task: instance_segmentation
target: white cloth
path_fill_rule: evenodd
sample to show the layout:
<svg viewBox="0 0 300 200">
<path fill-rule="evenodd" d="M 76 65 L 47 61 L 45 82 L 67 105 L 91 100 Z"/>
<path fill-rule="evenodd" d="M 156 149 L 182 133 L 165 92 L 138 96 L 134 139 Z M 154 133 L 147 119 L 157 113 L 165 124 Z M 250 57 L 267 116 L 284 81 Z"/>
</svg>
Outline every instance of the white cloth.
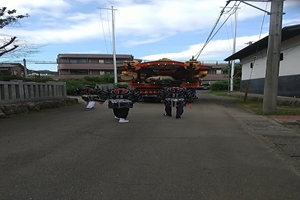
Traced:
<svg viewBox="0 0 300 200">
<path fill-rule="evenodd" d="M 89 109 L 94 107 L 95 103 L 94 101 L 89 101 L 86 107 L 87 108 Z"/>
</svg>

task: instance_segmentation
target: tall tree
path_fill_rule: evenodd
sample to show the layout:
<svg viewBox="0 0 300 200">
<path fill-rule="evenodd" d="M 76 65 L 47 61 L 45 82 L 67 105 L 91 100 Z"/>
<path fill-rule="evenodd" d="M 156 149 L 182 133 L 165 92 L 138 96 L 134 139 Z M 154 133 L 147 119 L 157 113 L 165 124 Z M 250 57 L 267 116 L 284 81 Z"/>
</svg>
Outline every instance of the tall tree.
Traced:
<svg viewBox="0 0 300 200">
<path fill-rule="evenodd" d="M 29 17 L 29 15 L 28 14 L 22 15 L 17 15 L 16 12 L 18 12 L 14 9 L 12 10 L 8 10 L 7 7 L 3 7 L 1 8 L 0 9 L 0 29 L 2 29 L 6 26 L 13 25 L 17 23 L 18 23 L 19 20 L 23 18 Z M 16 44 L 17 37 L 14 36 L 9 38 L 5 37 L 0 45 L 0 57 L 7 53 L 11 52 L 18 48 L 20 46 Z"/>
</svg>

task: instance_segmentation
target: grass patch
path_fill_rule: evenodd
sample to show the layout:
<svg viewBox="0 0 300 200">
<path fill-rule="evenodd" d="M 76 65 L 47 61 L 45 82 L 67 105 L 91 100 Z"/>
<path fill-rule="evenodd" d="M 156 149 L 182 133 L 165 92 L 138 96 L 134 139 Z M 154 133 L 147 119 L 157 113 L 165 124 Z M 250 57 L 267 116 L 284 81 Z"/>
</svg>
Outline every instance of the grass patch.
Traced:
<svg viewBox="0 0 300 200">
<path fill-rule="evenodd" d="M 276 110 L 277 111 L 271 114 L 272 115 L 300 115 L 300 108 L 299 106 L 295 106 L 291 105 L 292 106 L 277 105 Z M 268 114 L 263 114 L 263 104 L 264 103 L 255 101 L 248 100 L 246 101 L 239 101 L 239 103 L 238 104 L 252 111 L 256 114 L 262 115 L 266 115 Z"/>
<path fill-rule="evenodd" d="M 240 100 L 239 101 L 235 101 L 237 104 L 249 110 L 250 110 L 256 114 L 261 115 L 263 115 L 262 108 L 262 103 L 260 102 L 255 101 L 251 101 L 247 100 L 248 101 Z"/>
<path fill-rule="evenodd" d="M 275 114 L 276 115 L 300 115 L 300 107 L 296 106 L 277 106 L 277 110 Z"/>
<path fill-rule="evenodd" d="M 237 104 L 246 108 L 252 111 L 256 114 L 261 115 L 266 115 L 268 114 L 263 114 L 263 104 L 264 103 L 255 101 L 248 100 L 246 101 L 238 101 Z M 300 115 L 300 107 L 296 106 L 289 106 L 277 105 L 276 110 L 276 112 L 271 114 L 272 115 Z"/>
<path fill-rule="evenodd" d="M 207 92 L 213 95 L 220 96 L 228 96 L 228 91 L 210 91 L 212 90 L 209 91 Z"/>
<path fill-rule="evenodd" d="M 263 114 L 263 103 L 258 101 L 250 100 L 244 101 L 244 99 L 236 98 L 232 96 L 233 100 L 234 98 L 233 102 L 249 110 L 258 115 L 266 115 L 268 114 Z M 276 112 L 271 114 L 272 115 L 300 115 L 300 108 L 299 106 L 289 105 L 291 106 L 281 105 L 277 105 L 276 110 Z M 230 97 L 227 91 L 211 91 L 210 94 L 218 96 L 223 96 Z"/>
</svg>

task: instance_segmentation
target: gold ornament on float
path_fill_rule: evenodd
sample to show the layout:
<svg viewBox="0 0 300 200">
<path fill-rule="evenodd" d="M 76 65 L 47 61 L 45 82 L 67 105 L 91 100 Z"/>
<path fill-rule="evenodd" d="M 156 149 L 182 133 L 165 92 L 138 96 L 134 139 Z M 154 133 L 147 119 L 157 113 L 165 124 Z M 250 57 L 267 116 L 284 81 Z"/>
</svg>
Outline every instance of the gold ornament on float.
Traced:
<svg viewBox="0 0 300 200">
<path fill-rule="evenodd" d="M 199 73 L 199 77 L 203 78 L 204 77 L 208 74 L 208 71 L 206 70 L 204 71 L 200 71 Z"/>
<path fill-rule="evenodd" d="M 196 70 L 200 69 L 201 65 L 201 62 L 196 60 L 190 60 L 185 62 L 185 66 L 184 66 L 186 70 Z"/>
<path fill-rule="evenodd" d="M 136 71 L 140 69 L 139 62 L 136 60 L 131 60 L 129 61 L 127 60 L 123 62 L 124 65 L 127 70 L 132 71 Z"/>
<path fill-rule="evenodd" d="M 122 71 L 121 76 L 120 74 L 120 79 L 123 81 L 131 81 L 137 78 L 138 74 L 134 72 L 130 71 Z"/>
</svg>

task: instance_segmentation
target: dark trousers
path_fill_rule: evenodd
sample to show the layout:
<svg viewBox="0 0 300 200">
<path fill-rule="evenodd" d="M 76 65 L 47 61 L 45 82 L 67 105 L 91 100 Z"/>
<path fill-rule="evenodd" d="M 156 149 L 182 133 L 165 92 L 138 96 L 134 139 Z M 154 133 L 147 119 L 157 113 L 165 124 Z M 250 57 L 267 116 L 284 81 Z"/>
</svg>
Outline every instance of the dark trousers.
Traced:
<svg viewBox="0 0 300 200">
<path fill-rule="evenodd" d="M 115 116 L 119 118 L 123 118 L 126 119 L 128 115 L 129 111 L 129 108 L 113 108 L 113 112 Z"/>
<path fill-rule="evenodd" d="M 182 106 L 178 107 L 176 107 L 176 117 L 181 117 L 182 113 L 183 115 L 184 110 Z M 171 116 L 172 114 L 172 107 L 168 106 L 165 106 L 165 111 L 167 115 Z"/>
</svg>

